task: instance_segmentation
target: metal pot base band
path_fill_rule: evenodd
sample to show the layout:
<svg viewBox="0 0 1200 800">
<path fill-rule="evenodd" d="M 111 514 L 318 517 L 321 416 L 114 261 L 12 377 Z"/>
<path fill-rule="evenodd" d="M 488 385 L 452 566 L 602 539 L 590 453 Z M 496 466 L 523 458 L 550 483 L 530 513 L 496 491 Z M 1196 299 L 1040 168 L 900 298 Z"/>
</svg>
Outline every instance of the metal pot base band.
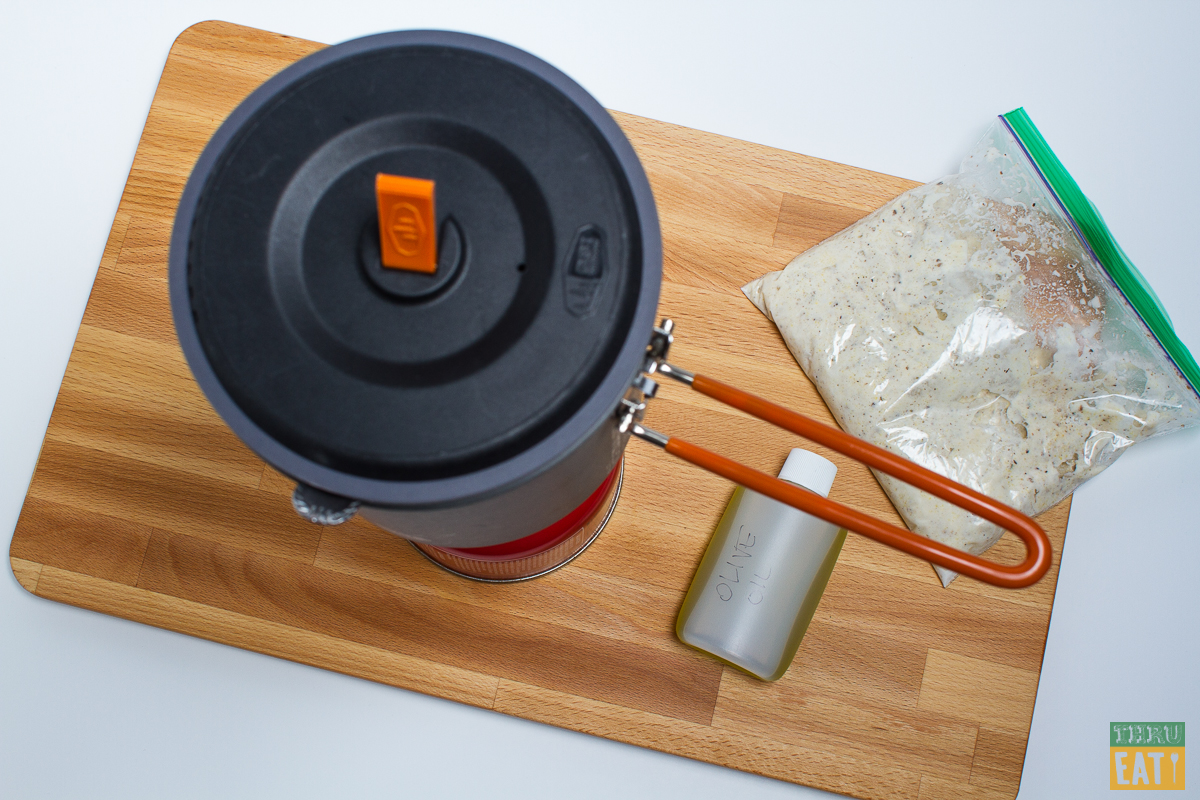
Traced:
<svg viewBox="0 0 1200 800">
<path fill-rule="evenodd" d="M 514 583 L 543 576 L 566 565 L 583 553 L 595 540 L 606 526 L 616 507 L 623 482 L 624 465 L 622 461 L 617 479 L 613 481 L 605 501 L 573 534 L 557 544 L 539 553 L 504 561 L 471 559 L 427 544 L 410 541 L 414 548 L 435 565 L 457 576 L 485 583 Z"/>
</svg>

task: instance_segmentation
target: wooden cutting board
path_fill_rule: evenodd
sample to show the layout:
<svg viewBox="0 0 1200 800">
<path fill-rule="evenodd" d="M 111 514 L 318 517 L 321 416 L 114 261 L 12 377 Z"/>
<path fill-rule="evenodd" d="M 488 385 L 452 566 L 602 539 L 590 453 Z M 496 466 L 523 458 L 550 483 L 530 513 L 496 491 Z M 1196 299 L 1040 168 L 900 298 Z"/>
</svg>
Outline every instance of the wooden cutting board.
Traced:
<svg viewBox="0 0 1200 800">
<path fill-rule="evenodd" d="M 261 81 L 322 45 L 224 23 L 206 22 L 184 31 L 170 52 L 110 235 L 11 547 L 11 566 L 23 586 L 39 596 L 460 702 L 755 773 L 866 798 L 1009 798 L 1018 787 L 1070 503 L 1042 515 L 1057 554 L 1049 575 L 1033 589 L 1010 593 L 963 578 L 943 590 L 929 566 L 854 535 L 849 539 L 791 671 L 776 684 L 761 683 L 682 646 L 673 636 L 673 618 L 733 486 L 634 440 L 628 448 L 624 490 L 611 522 L 594 545 L 567 568 L 527 584 L 483 585 L 454 577 L 429 564 L 408 543 L 361 520 L 328 529 L 302 522 L 289 507 L 290 483 L 258 460 L 222 423 L 197 388 L 175 340 L 167 299 L 167 249 L 175 205 L 195 159 L 222 119 Z M 665 258 L 661 312 L 678 322 L 673 360 L 831 423 L 829 412 L 768 322 L 737 289 L 914 185 L 900 179 L 633 116 L 616 114 L 647 169 L 662 216 Z M 647 423 L 773 473 L 799 439 L 677 386 L 667 386 L 651 406 Z M 825 452 L 841 469 L 831 497 L 900 523 L 870 472 L 838 454 Z M 991 553 L 1000 560 L 1019 561 L 1021 545 L 1008 536 Z"/>
</svg>

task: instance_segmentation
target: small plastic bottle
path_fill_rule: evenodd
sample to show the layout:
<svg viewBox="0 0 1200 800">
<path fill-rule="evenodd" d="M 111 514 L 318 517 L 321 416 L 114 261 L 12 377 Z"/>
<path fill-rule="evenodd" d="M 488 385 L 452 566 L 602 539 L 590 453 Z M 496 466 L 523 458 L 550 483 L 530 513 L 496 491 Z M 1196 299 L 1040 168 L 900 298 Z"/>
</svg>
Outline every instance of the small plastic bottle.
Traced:
<svg viewBox="0 0 1200 800">
<path fill-rule="evenodd" d="M 717 527 L 686 596 L 677 620 L 676 631 L 680 641 L 766 681 L 778 680 L 788 669 L 819 603 L 845 539 L 846 530 L 752 491 L 738 486 Z M 778 477 L 827 497 L 838 468 L 830 461 L 803 449 L 792 449 Z"/>
</svg>

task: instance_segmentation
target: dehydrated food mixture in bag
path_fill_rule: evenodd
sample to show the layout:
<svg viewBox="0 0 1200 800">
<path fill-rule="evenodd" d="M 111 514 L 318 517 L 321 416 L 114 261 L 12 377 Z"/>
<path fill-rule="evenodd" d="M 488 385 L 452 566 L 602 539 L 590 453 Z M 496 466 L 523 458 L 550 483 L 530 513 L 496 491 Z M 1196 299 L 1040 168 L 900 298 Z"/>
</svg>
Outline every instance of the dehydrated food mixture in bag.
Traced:
<svg viewBox="0 0 1200 800">
<path fill-rule="evenodd" d="M 784 271 L 767 274 L 742 289 L 753 303 L 776 323 L 786 343 L 844 429 L 1034 516 L 1048 509 L 1114 461 L 1133 442 L 1200 422 L 1200 369 L 1176 337 L 1159 303 L 1021 110 L 1000 119 L 953 176 L 914 189 L 794 259 Z M 997 526 L 878 472 L 877 477 L 910 529 L 978 556 L 994 544 L 1003 532 Z M 937 567 L 945 585 L 956 573 Z"/>
</svg>

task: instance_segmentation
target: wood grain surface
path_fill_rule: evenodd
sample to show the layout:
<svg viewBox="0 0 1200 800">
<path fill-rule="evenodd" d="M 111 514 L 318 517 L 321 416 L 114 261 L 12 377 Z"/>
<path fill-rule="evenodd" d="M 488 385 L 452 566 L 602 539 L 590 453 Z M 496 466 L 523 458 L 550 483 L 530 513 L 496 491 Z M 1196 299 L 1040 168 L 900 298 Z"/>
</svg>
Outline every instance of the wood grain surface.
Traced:
<svg viewBox="0 0 1200 800">
<path fill-rule="evenodd" d="M 11 565 L 23 587 L 42 597 L 570 729 L 863 798 L 1010 798 L 1017 791 L 1070 503 L 1042 515 L 1057 554 L 1048 577 L 1030 590 L 1009 592 L 962 578 L 943 590 L 929 566 L 859 537 L 850 537 L 791 670 L 777 684 L 762 683 L 682 646 L 673 636 L 673 618 L 733 486 L 635 441 L 628 447 L 625 486 L 611 523 L 593 546 L 568 567 L 534 582 L 484 586 L 439 571 L 402 540 L 359 519 L 334 529 L 309 525 L 290 509 L 291 483 L 258 460 L 221 422 L 197 388 L 175 340 L 167 299 L 167 249 L 175 205 L 195 159 L 222 119 L 262 81 L 320 44 L 211 21 L 184 31 L 170 51 L 98 273 L 12 544 Z M 661 310 L 679 325 L 671 360 L 832 423 L 832 417 L 772 326 L 737 290 L 908 188 L 912 182 L 642 118 L 616 113 L 648 171 L 662 219 L 665 259 Z M 679 387 L 669 385 L 651 405 L 647 423 L 773 473 L 799 439 Z M 840 469 L 831 497 L 901 523 L 867 469 L 827 451 Z M 1008 535 L 991 553 L 1009 564 L 1019 560 L 1021 545 Z"/>
</svg>

